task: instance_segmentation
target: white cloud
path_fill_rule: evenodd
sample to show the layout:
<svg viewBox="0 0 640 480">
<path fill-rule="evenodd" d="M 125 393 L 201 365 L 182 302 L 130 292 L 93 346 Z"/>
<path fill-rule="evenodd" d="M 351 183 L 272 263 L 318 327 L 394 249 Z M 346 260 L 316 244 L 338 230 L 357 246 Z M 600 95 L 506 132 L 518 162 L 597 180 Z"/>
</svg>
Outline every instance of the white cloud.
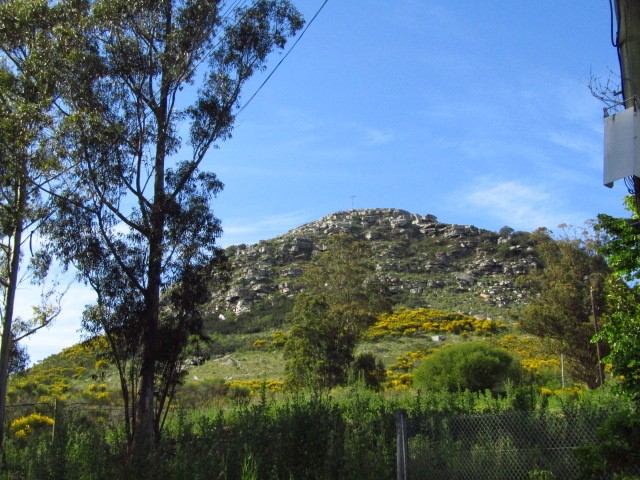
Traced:
<svg viewBox="0 0 640 480">
<path fill-rule="evenodd" d="M 367 127 L 361 127 L 363 138 L 364 144 L 367 146 L 377 146 L 386 144 L 390 143 L 395 140 L 395 135 L 393 131 L 389 130 L 385 130 Z"/>
<path fill-rule="evenodd" d="M 586 137 L 582 135 L 569 132 L 551 132 L 549 135 L 549 140 L 554 144 L 575 152 L 591 154 L 595 151 L 600 151 L 602 147 L 599 143 L 596 143 L 593 137 Z"/>
<path fill-rule="evenodd" d="M 489 178 L 483 178 L 476 182 L 477 187 L 463 193 L 460 197 L 461 208 L 480 213 L 486 217 L 491 217 L 503 225 L 507 225 L 520 230 L 532 231 L 539 227 L 556 228 L 560 223 L 578 224 L 584 221 L 577 212 L 563 211 L 562 200 L 541 185 L 534 186 L 515 181 L 495 181 Z"/>
<path fill-rule="evenodd" d="M 269 239 L 282 234 L 309 221 L 309 215 L 302 211 L 294 211 L 275 215 L 253 218 L 236 219 L 233 221 L 223 223 L 223 228 L 224 232 L 220 243 L 225 246 L 244 244 L 254 244 L 261 240 Z"/>
</svg>

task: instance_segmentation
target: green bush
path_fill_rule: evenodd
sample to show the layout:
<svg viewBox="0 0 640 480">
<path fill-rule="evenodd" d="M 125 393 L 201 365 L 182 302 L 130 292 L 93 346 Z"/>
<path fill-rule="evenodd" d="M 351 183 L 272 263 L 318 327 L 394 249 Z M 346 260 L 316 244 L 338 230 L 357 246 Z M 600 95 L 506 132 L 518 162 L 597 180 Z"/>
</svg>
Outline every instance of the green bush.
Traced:
<svg viewBox="0 0 640 480">
<path fill-rule="evenodd" d="M 507 351 L 479 342 L 473 343 L 463 343 L 445 347 L 437 351 L 427 358 L 416 370 L 414 376 L 414 385 L 428 390 L 446 390 L 451 392 L 465 390 L 477 392 L 487 390 L 494 392 L 503 392 L 507 381 L 517 383 L 520 377 L 520 368 L 518 363 Z"/>
<path fill-rule="evenodd" d="M 380 390 L 386 378 L 386 370 L 384 365 L 381 360 L 376 358 L 373 354 L 367 352 L 359 355 L 355 358 L 353 365 L 353 370 L 357 380 L 363 380 L 368 387 L 376 390 Z"/>
<path fill-rule="evenodd" d="M 598 441 L 578 449 L 578 456 L 584 469 L 585 478 L 592 478 L 588 475 L 596 476 L 606 473 L 616 473 L 618 478 L 638 478 L 623 476 L 640 472 L 640 412 L 618 411 L 607 418 L 597 431 Z"/>
</svg>

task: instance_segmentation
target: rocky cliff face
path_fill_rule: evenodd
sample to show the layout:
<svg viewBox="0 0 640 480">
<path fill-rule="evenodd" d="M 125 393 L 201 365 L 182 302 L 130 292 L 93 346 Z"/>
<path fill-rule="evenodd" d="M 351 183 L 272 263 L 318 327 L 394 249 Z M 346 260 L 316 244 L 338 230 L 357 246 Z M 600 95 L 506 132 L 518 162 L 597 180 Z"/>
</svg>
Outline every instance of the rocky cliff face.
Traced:
<svg viewBox="0 0 640 480">
<path fill-rule="evenodd" d="M 409 307 L 428 306 L 458 310 L 475 315 L 496 315 L 506 308 L 515 307 L 526 295 L 516 284 L 515 279 L 537 265 L 531 235 L 521 232 L 504 232 L 500 234 L 470 226 L 440 223 L 434 215 L 419 215 L 396 209 L 367 209 L 338 212 L 299 227 L 271 240 L 262 241 L 255 245 L 230 247 L 227 251 L 232 269 L 232 277 L 227 289 L 214 292 L 211 308 L 221 315 L 246 315 L 258 304 L 276 296 L 293 297 L 297 293 L 296 279 L 317 250 L 322 249 L 327 236 L 338 233 L 348 233 L 369 242 L 374 253 L 377 274 L 396 295 L 397 302 Z"/>
</svg>

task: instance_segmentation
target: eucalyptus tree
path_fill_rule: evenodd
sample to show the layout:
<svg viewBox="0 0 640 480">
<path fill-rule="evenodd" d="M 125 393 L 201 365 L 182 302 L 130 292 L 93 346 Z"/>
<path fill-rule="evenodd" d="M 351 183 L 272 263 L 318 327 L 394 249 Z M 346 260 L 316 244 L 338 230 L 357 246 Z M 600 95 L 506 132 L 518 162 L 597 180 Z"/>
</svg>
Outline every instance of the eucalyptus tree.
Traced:
<svg viewBox="0 0 640 480">
<path fill-rule="evenodd" d="M 128 398 L 136 404 L 131 406 L 130 443 L 134 454 L 148 452 L 160 438 L 162 419 L 168 405 L 164 393 L 170 392 L 179 358 L 190 337 L 202 333 L 201 315 L 197 307 L 205 297 L 205 274 L 219 254 L 215 242 L 222 229 L 209 204 L 223 186 L 215 174 L 203 170 L 202 163 L 209 149 L 230 138 L 243 87 L 255 72 L 264 69 L 270 53 L 280 49 L 304 25 L 301 16 L 288 0 L 260 0 L 239 8 L 239 2 L 210 0 L 65 0 L 84 13 L 77 25 L 66 67 L 62 108 L 66 114 L 61 145 L 68 174 L 62 179 L 64 188 L 56 198 L 56 212 L 47 230 L 62 261 L 76 267 L 81 277 L 96 290 L 99 302 L 85 314 L 85 323 L 103 330 L 112 341 L 118 340 L 122 350 L 138 365 L 136 374 L 125 379 Z"/>
<path fill-rule="evenodd" d="M 287 380 L 293 386 L 310 386 L 328 388 L 346 383 L 349 371 L 354 365 L 356 345 L 368 327 L 372 325 L 378 315 L 390 307 L 390 296 L 384 285 L 375 277 L 375 269 L 368 244 L 345 234 L 337 234 L 329 237 L 325 248 L 305 269 L 299 280 L 302 291 L 296 298 L 290 317 L 293 323 L 285 349 Z"/>
<path fill-rule="evenodd" d="M 59 306 L 49 302 L 52 292 L 44 296 L 42 304 L 34 306 L 34 318 L 21 319 L 15 315 L 16 295 L 20 282 L 28 279 L 33 283 L 43 283 L 49 266 L 49 256 L 42 252 L 31 252 L 31 268 L 25 269 L 22 264 L 26 242 L 48 214 L 39 186 L 46 182 L 58 169 L 51 145 L 52 135 L 57 116 L 53 108 L 57 90 L 54 65 L 60 46 L 51 35 L 54 25 L 60 26 L 67 14 L 62 7 L 49 8 L 45 2 L 3 2 L 0 7 L 0 288 L 4 296 L 0 316 L 3 325 L 0 346 L 0 450 L 3 441 L 6 394 L 12 352 L 23 352 L 17 342 L 50 323 L 59 312 Z"/>
<path fill-rule="evenodd" d="M 640 400 L 640 335 L 640 251 L 637 246 L 640 239 L 640 214 L 635 196 L 630 195 L 625 198 L 625 205 L 630 215 L 626 218 L 617 218 L 603 214 L 598 215 L 597 229 L 606 236 L 600 251 L 606 259 L 613 273 L 606 283 L 606 294 L 607 310 L 604 323 L 598 338 L 609 345 L 610 351 L 604 360 L 611 368 L 612 372 L 616 377 L 619 388 L 640 404 Z"/>
<path fill-rule="evenodd" d="M 526 332 L 540 337 L 554 351 L 567 357 L 569 369 L 579 381 L 584 382 L 591 388 L 601 385 L 603 377 L 600 369 L 599 346 L 590 342 L 594 335 L 598 319 L 604 310 L 604 281 L 610 272 L 603 256 L 594 251 L 587 241 L 567 238 L 554 240 L 544 232 L 537 234 L 536 249 L 542 266 L 521 279 L 533 294 L 529 302 L 520 312 L 521 327 Z"/>
</svg>

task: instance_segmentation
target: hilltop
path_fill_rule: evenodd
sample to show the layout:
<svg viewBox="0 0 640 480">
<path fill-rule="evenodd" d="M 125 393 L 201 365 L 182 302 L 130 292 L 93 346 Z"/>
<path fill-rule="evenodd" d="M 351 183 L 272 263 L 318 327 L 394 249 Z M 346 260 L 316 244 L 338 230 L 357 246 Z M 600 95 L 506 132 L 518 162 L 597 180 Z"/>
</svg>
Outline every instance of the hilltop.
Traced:
<svg viewBox="0 0 640 480">
<path fill-rule="evenodd" d="M 498 315 L 522 302 L 527 294 L 515 284 L 516 278 L 530 271 L 536 264 L 531 235 L 505 228 L 498 233 L 471 226 L 441 223 L 432 215 L 419 215 L 396 209 L 380 208 L 338 212 L 301 226 L 271 240 L 265 240 L 250 246 L 242 245 L 230 247 L 226 250 L 231 266 L 231 280 L 225 289 L 213 289 L 210 311 L 221 319 L 246 316 L 279 296 L 292 299 L 297 292 L 295 281 L 316 252 L 322 250 L 328 236 L 338 233 L 347 233 L 370 243 L 374 254 L 377 274 L 395 295 L 396 303 L 410 307 L 427 306 L 460 310 L 464 313 L 476 315 Z"/>
</svg>

